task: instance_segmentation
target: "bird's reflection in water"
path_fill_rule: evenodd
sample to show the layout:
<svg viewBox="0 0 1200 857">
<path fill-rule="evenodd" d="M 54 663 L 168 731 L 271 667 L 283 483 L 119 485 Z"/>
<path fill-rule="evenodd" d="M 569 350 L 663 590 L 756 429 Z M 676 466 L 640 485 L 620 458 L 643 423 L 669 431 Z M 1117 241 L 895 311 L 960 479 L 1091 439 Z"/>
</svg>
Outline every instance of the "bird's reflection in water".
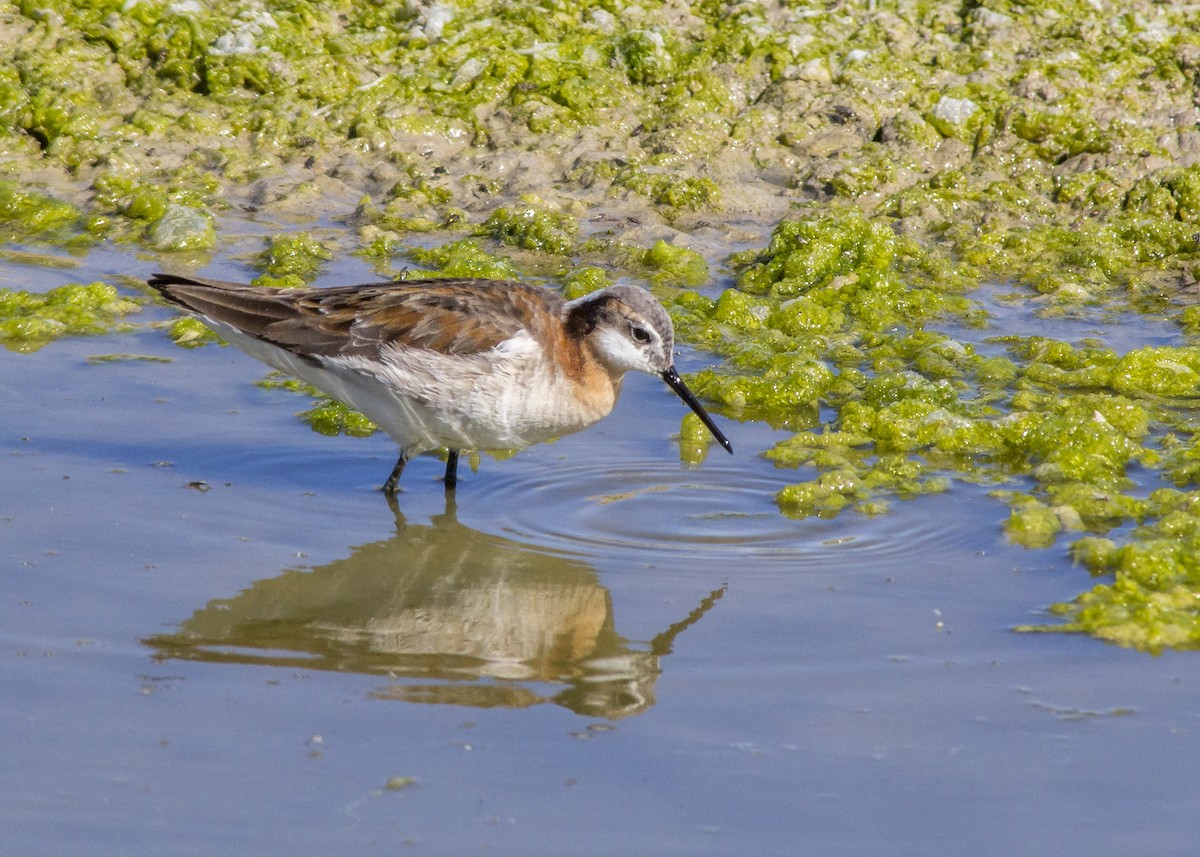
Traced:
<svg viewBox="0 0 1200 857">
<path fill-rule="evenodd" d="M 695 609 L 644 645 L 633 646 L 615 631 L 611 597 L 592 567 L 577 559 L 544 553 L 514 541 L 472 530 L 457 521 L 451 499 L 445 512 L 426 525 L 407 524 L 396 506 L 396 534 L 387 540 L 354 548 L 348 557 L 311 570 L 296 569 L 256 583 L 234 598 L 213 601 L 182 623 L 178 631 L 146 639 L 159 657 L 269 665 L 387 675 L 391 681 L 372 693 L 379 698 L 480 707 L 525 707 L 552 701 L 580 714 L 618 719 L 639 713 L 655 704 L 654 684 L 675 637 L 698 619 L 723 595 L 723 587 L 705 596 Z"/>
</svg>

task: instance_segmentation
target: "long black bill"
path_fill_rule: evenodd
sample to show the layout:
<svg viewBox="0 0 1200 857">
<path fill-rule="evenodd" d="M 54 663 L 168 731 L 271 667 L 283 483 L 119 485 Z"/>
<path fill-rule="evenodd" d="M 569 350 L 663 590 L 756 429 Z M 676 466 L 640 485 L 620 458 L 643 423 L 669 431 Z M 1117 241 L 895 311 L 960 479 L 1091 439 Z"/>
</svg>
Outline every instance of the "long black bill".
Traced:
<svg viewBox="0 0 1200 857">
<path fill-rule="evenodd" d="M 686 385 L 673 366 L 662 373 L 662 378 L 671 388 L 694 412 L 726 451 L 732 454 L 732 446 L 729 440 L 723 434 L 695 396 Z"/>
</svg>

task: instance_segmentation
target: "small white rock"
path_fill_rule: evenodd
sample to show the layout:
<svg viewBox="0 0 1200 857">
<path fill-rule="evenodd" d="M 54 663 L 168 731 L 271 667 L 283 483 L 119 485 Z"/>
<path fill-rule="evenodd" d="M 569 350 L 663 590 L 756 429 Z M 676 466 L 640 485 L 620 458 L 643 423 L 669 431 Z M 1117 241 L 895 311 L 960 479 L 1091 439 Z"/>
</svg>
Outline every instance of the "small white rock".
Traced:
<svg viewBox="0 0 1200 857">
<path fill-rule="evenodd" d="M 932 112 L 934 117 L 951 125 L 958 126 L 964 125 L 979 108 L 977 104 L 968 98 L 959 99 L 943 96 L 935 105 Z"/>
</svg>

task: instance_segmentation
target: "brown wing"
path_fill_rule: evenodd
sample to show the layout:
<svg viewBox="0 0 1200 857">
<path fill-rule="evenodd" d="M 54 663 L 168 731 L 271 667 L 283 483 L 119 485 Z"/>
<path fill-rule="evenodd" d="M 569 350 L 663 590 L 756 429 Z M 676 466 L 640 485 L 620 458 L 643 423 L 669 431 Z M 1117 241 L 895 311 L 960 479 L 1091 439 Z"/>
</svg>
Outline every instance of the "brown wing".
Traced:
<svg viewBox="0 0 1200 857">
<path fill-rule="evenodd" d="M 541 341 L 552 334 L 553 324 L 560 316 L 562 300 L 554 291 L 517 282 L 476 279 L 439 279 L 328 288 L 288 289 L 261 288 L 226 282 L 155 273 L 147 282 L 169 301 L 195 313 L 230 326 L 310 360 L 322 356 L 376 356 L 384 345 L 399 345 L 455 354 L 470 354 L 488 350 L 524 330 Z"/>
</svg>

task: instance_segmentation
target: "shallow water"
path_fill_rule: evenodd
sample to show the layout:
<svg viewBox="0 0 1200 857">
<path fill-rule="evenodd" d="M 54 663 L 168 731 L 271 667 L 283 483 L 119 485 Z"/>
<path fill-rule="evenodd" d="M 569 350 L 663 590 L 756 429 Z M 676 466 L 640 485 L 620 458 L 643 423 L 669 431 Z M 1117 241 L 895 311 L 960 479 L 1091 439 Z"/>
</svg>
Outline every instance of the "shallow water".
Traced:
<svg viewBox="0 0 1200 857">
<path fill-rule="evenodd" d="M 233 348 L 176 349 L 158 328 L 125 334 L 56 342 L 33 354 L 0 354 L 0 717 L 3 721 L 0 818 L 7 854 L 395 853 L 464 854 L 927 854 L 1193 854 L 1200 826 L 1196 780 L 1200 663 L 1195 653 L 1137 654 L 1078 636 L 1010 632 L 1089 584 L 1061 553 L 1008 547 L 999 528 L 1008 510 L 971 485 L 895 505 L 887 516 L 795 521 L 780 516 L 771 496 L 797 476 L 760 458 L 777 436 L 763 425 L 724 423 L 737 455 L 714 450 L 701 466 L 682 465 L 672 438 L 685 408 L 654 378 L 631 378 L 614 416 L 585 432 L 462 472 L 456 508 L 447 506 L 433 457 L 412 463 L 394 510 L 376 490 L 395 459 L 388 439 L 321 438 L 294 417 L 306 400 L 253 385 L 265 369 Z M 0 265 L 0 282 L 37 291 L 119 270 L 142 277 L 153 263 L 105 251 L 69 271 Z M 89 364 L 88 356 L 120 352 L 172 359 Z M 333 269 L 321 282 L 362 279 L 361 266 Z M 134 321 L 167 319 L 169 311 L 151 306 Z M 684 353 L 682 370 L 704 366 L 704 355 Z"/>
</svg>

